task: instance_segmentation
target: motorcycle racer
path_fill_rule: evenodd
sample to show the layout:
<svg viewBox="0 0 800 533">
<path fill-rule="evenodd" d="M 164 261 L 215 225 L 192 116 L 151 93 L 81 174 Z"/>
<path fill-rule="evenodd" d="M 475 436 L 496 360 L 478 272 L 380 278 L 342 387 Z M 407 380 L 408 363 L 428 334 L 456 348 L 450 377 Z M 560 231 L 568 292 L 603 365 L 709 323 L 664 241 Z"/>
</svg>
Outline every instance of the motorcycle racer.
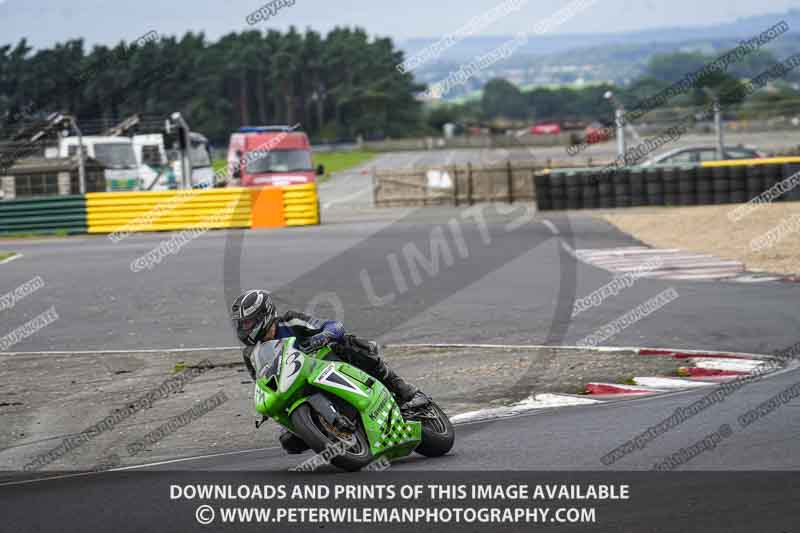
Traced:
<svg viewBox="0 0 800 533">
<path fill-rule="evenodd" d="M 278 317 L 277 309 L 269 292 L 264 290 L 247 290 L 235 300 L 231 308 L 231 318 L 239 340 L 244 344 L 243 357 L 251 376 L 255 381 L 255 369 L 250 357 L 256 343 L 296 336 L 298 345 L 303 351 L 312 352 L 327 346 L 344 361 L 357 367 L 382 382 L 396 398 L 402 412 L 418 409 L 430 403 L 430 398 L 417 388 L 409 384 L 388 367 L 380 355 L 379 345 L 375 342 L 364 340 L 346 332 L 342 323 L 318 318 L 294 311 L 288 311 Z M 288 453 L 300 453 L 309 448 L 301 439 L 287 431 L 279 437 L 281 444 Z"/>
</svg>

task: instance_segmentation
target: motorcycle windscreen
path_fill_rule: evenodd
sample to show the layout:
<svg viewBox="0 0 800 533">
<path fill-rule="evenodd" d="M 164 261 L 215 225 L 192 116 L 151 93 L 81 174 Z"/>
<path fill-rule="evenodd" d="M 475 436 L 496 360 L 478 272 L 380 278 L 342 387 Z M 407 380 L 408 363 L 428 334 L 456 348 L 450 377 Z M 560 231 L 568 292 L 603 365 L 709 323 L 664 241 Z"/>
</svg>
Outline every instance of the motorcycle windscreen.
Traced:
<svg viewBox="0 0 800 533">
<path fill-rule="evenodd" d="M 251 356 L 251 360 L 255 369 L 257 378 L 264 378 L 277 377 L 280 371 L 281 365 L 281 360 L 284 343 L 280 340 L 272 340 L 265 343 L 260 343 L 255 347 Z"/>
</svg>

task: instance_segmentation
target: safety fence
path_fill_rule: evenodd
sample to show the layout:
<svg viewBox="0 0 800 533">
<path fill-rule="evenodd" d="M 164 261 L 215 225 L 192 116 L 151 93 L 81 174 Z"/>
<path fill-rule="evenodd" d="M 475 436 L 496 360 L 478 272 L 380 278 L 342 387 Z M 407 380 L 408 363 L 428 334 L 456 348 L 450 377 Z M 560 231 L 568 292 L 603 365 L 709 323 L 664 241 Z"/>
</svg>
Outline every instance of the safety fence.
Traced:
<svg viewBox="0 0 800 533">
<path fill-rule="evenodd" d="M 165 231 L 185 229 L 246 228 L 270 228 L 319 224 L 319 212 L 316 184 L 281 187 L 196 189 L 175 191 L 89 193 L 85 195 L 48 197 L 0 202 L 0 234 L 59 233 L 71 234 L 86 233 L 124 234 L 148 231 Z"/>
<path fill-rule="evenodd" d="M 636 167 L 614 169 L 609 168 L 558 169 L 538 174 L 534 177 L 538 209 L 543 210 L 632 207 L 653 205 L 658 206 L 681 206 L 738 203 L 746 202 L 771 188 L 779 182 L 800 171 L 800 157 L 778 158 L 709 162 L 698 165 Z M 784 201 L 800 200 L 800 187 L 794 187 L 779 198 Z"/>
<path fill-rule="evenodd" d="M 425 170 L 385 170 L 373 172 L 373 193 L 375 207 L 394 207 L 472 204 L 476 202 L 497 202 L 534 201 L 536 197 L 534 185 L 534 175 L 546 169 L 548 164 L 536 164 L 529 162 L 506 161 L 493 164 L 478 166 L 470 164 L 463 166 L 450 166 Z M 568 162 L 549 162 L 549 165 L 568 166 Z"/>
</svg>

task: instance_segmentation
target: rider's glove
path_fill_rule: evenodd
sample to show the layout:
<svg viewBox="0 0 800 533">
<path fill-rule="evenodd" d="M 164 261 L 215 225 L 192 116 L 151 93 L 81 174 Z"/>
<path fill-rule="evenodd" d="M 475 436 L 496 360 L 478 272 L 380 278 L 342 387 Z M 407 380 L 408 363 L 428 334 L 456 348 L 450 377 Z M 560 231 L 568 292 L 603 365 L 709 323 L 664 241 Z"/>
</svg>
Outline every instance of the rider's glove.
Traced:
<svg viewBox="0 0 800 533">
<path fill-rule="evenodd" d="M 305 347 L 310 351 L 315 351 L 320 349 L 325 346 L 328 346 L 336 341 L 335 336 L 328 332 L 322 332 L 307 339 L 305 343 Z"/>
</svg>

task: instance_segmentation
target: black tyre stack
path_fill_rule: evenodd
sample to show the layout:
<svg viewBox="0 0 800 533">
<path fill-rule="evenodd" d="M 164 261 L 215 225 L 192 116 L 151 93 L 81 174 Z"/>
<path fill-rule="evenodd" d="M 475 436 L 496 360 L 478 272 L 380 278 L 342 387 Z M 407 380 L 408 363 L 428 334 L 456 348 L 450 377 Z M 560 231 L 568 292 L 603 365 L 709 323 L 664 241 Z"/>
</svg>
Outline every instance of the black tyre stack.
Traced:
<svg viewBox="0 0 800 533">
<path fill-rule="evenodd" d="M 697 167 L 696 192 L 696 205 L 708 205 L 713 203 L 713 189 L 711 167 Z"/>
<path fill-rule="evenodd" d="M 562 210 L 566 208 L 566 176 L 562 173 L 551 173 L 550 178 L 550 193 L 552 205 L 552 209 L 557 210 Z"/>
<path fill-rule="evenodd" d="M 603 208 L 612 208 L 616 206 L 612 178 L 612 174 L 609 172 L 601 172 L 594 175 L 596 179 L 598 192 L 598 207 Z"/>
<path fill-rule="evenodd" d="M 726 166 L 716 166 L 712 168 L 712 176 L 713 204 L 723 204 L 730 203 L 730 167 Z"/>
<path fill-rule="evenodd" d="M 647 205 L 646 189 L 645 184 L 645 171 L 640 167 L 635 167 L 630 169 L 630 186 L 631 206 L 640 206 Z"/>
<path fill-rule="evenodd" d="M 536 174 L 534 178 L 536 201 L 538 209 L 543 211 L 552 209 L 551 191 L 550 184 L 550 174 Z"/>
<path fill-rule="evenodd" d="M 662 168 L 658 167 L 647 167 L 645 174 L 645 178 L 647 205 L 664 205 L 665 200 L 664 195 L 663 179 Z"/>
<path fill-rule="evenodd" d="M 619 168 L 612 174 L 612 178 L 614 189 L 615 203 L 616 207 L 631 207 L 631 201 L 630 172 L 628 168 Z"/>
<path fill-rule="evenodd" d="M 663 168 L 664 197 L 665 205 L 671 206 L 675 206 L 679 204 L 678 194 L 679 196 L 679 170 L 677 167 Z"/>
<path fill-rule="evenodd" d="M 766 165 L 751 165 L 746 167 L 746 187 L 745 187 L 747 199 L 748 201 L 756 197 L 765 191 L 765 175 Z"/>
<path fill-rule="evenodd" d="M 800 186 L 794 185 L 792 184 L 800 179 L 800 164 L 794 163 L 783 164 L 783 171 L 782 175 L 784 180 L 798 174 L 798 176 L 786 183 L 786 187 L 790 187 L 790 190 L 784 194 L 786 201 L 800 201 Z"/>
<path fill-rule="evenodd" d="M 746 190 L 747 184 L 747 166 L 741 165 L 739 166 L 733 166 L 729 167 L 730 177 L 730 201 L 733 203 L 742 203 L 747 201 L 747 194 Z"/>
<path fill-rule="evenodd" d="M 686 165 L 679 168 L 678 189 L 678 204 L 684 206 L 697 204 L 697 168 L 692 165 Z"/>
<path fill-rule="evenodd" d="M 782 166 L 777 164 L 771 164 L 763 166 L 763 171 L 764 183 L 763 181 L 764 191 L 765 191 L 771 188 L 775 185 L 782 180 Z"/>
<path fill-rule="evenodd" d="M 599 207 L 599 202 L 598 181 L 595 174 L 591 172 L 585 172 L 581 174 L 583 198 L 583 207 L 589 209 Z"/>
<path fill-rule="evenodd" d="M 582 172 L 571 170 L 564 175 L 566 195 L 566 209 L 581 209 L 583 206 L 583 194 L 581 182 L 582 176 Z"/>
</svg>

